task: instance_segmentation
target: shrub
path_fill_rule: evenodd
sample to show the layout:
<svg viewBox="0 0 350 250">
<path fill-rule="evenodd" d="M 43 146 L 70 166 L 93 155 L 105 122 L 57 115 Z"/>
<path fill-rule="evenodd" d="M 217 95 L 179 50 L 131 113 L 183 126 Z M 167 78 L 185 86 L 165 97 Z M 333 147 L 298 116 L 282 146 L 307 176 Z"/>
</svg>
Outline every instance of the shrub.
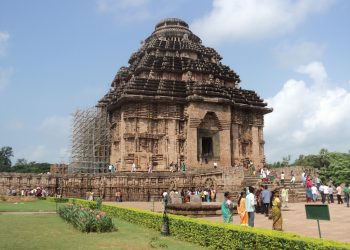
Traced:
<svg viewBox="0 0 350 250">
<path fill-rule="evenodd" d="M 78 229 L 83 232 L 110 232 L 115 230 L 115 227 L 113 223 L 111 218 L 107 216 L 105 212 L 95 210 L 95 211 L 85 207 L 71 204 L 59 208 L 58 213 L 61 217 Z"/>
<path fill-rule="evenodd" d="M 244 227 L 237 225 L 210 222 L 202 219 L 197 219 L 174 215 L 169 215 L 170 231 L 171 235 L 179 239 L 215 249 L 267 249 L 271 250 L 276 249 L 306 249 L 335 250 L 346 249 L 350 249 L 350 244 L 301 236 L 296 234 L 256 228 Z M 102 205 L 102 210 L 108 214 L 133 223 L 142 225 L 160 232 L 164 215 L 160 213 L 131 208 L 126 208 L 108 205 Z M 87 207 L 92 206 L 95 202 L 77 199 L 73 199 L 75 203 Z"/>
<path fill-rule="evenodd" d="M 48 197 L 45 199 L 51 202 L 62 203 L 66 203 L 70 200 L 67 198 L 60 197 L 62 198 L 54 197 Z"/>
</svg>

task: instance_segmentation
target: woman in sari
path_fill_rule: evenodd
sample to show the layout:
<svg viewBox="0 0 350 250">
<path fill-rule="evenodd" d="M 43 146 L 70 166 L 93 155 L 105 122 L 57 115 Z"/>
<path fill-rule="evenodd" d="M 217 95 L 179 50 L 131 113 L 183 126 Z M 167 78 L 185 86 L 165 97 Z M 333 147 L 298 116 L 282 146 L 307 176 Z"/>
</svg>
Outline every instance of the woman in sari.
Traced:
<svg viewBox="0 0 350 250">
<path fill-rule="evenodd" d="M 248 226 L 248 214 L 246 210 L 245 201 L 245 192 L 241 192 L 240 197 L 238 201 L 237 210 L 240 217 L 240 225 Z"/>
<path fill-rule="evenodd" d="M 229 192 L 225 192 L 224 195 L 224 200 L 221 206 L 221 209 L 223 218 L 223 222 L 226 223 L 232 223 L 233 221 L 233 203 L 230 198 L 230 194 Z"/>
<path fill-rule="evenodd" d="M 273 230 L 275 230 L 282 231 L 282 227 L 283 223 L 281 211 L 281 202 L 279 198 L 279 192 L 278 190 L 274 190 L 272 196 L 273 194 L 272 203 L 272 210 Z"/>
</svg>

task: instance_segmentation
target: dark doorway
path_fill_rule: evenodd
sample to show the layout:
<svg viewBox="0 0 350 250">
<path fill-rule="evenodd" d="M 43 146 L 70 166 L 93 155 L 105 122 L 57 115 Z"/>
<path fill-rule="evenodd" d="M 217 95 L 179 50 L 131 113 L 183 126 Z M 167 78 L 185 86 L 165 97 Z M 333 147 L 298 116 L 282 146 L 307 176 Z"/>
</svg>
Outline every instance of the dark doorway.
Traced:
<svg viewBox="0 0 350 250">
<path fill-rule="evenodd" d="M 213 142 L 212 137 L 202 137 L 202 155 L 208 157 L 212 157 L 213 155 Z"/>
</svg>

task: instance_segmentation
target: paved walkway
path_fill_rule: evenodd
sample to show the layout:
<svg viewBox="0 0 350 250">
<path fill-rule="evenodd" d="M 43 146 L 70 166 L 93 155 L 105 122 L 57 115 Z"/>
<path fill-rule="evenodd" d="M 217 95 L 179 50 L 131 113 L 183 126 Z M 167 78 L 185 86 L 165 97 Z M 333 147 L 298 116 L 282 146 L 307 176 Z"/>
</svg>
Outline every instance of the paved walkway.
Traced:
<svg viewBox="0 0 350 250">
<path fill-rule="evenodd" d="M 329 204 L 331 221 L 320 221 L 322 237 L 327 239 L 350 242 L 349 232 L 350 230 L 350 208 L 343 206 L 345 205 Z M 307 220 L 305 213 L 305 203 L 291 203 L 287 210 L 282 211 L 283 221 L 283 227 L 284 231 L 292 232 L 307 236 L 318 237 L 317 221 L 313 220 Z M 138 208 L 147 210 L 162 211 L 163 205 L 159 202 L 155 202 L 153 207 L 153 202 L 124 202 L 120 203 L 112 202 L 105 202 L 108 204 L 116 205 L 120 206 Z M 272 220 L 270 220 L 261 214 L 256 214 L 255 221 L 255 226 L 262 228 L 272 228 Z M 211 221 L 223 221 L 219 215 L 214 217 L 205 217 L 204 219 Z M 234 224 L 239 224 L 239 219 L 236 214 L 234 217 Z"/>
</svg>

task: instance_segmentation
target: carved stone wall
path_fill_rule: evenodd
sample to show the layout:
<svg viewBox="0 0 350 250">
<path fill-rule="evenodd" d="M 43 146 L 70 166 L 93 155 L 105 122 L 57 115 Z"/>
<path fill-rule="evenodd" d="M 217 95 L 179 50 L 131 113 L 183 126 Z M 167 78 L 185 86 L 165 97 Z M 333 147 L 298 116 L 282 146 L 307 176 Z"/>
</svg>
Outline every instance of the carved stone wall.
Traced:
<svg viewBox="0 0 350 250">
<path fill-rule="evenodd" d="M 178 163 L 183 158 L 184 150 L 184 141 L 186 138 L 186 131 L 183 107 L 182 105 L 176 105 L 160 103 L 128 103 L 121 108 L 113 112 L 111 116 L 111 123 L 115 124 L 112 128 L 112 138 L 113 146 L 111 152 L 111 163 L 119 165 L 122 171 L 130 171 L 133 163 L 137 165 L 139 171 L 147 171 L 149 164 L 152 163 L 155 171 L 163 171 L 167 169 L 171 162 Z"/>
<path fill-rule="evenodd" d="M 33 189 L 39 187 L 43 188 L 51 194 L 62 193 L 63 196 L 68 197 L 86 198 L 86 192 L 91 191 L 97 196 L 104 197 L 105 200 L 115 200 L 115 195 L 116 191 L 122 191 L 124 201 L 147 201 L 150 196 L 159 201 L 164 191 L 173 189 L 180 190 L 207 188 L 215 188 L 219 197 L 223 198 L 223 192 L 229 190 L 237 193 L 241 188 L 232 189 L 234 182 L 239 188 L 244 176 L 216 170 L 206 172 L 190 173 L 185 174 L 181 173 L 177 173 L 161 172 L 149 174 L 145 173 L 128 173 L 102 174 L 72 174 L 68 175 L 46 174 L 34 175 L 36 174 L 8 173 L 0 173 L 0 195 L 6 194 L 9 189 L 16 189 L 18 194 L 23 189 Z"/>
<path fill-rule="evenodd" d="M 192 33 L 187 23 L 179 19 L 171 18 L 163 20 L 156 25 L 154 31 L 142 44 L 138 51 L 131 55 L 127 66 L 120 69 L 112 82 L 110 91 L 98 102 L 106 105 L 111 119 L 111 163 L 119 165 L 121 171 L 130 171 L 134 162 L 138 167 L 138 171 L 147 171 L 148 165 L 152 164 L 155 171 L 165 171 L 172 162 L 179 164 L 184 161 L 189 169 L 197 169 L 211 167 L 216 163 L 219 168 L 228 168 L 249 159 L 259 166 L 264 163 L 263 116 L 272 111 L 254 91 L 239 88 L 240 78 L 231 68 L 221 63 L 222 57 L 212 48 L 204 46 L 199 37 Z"/>
</svg>

